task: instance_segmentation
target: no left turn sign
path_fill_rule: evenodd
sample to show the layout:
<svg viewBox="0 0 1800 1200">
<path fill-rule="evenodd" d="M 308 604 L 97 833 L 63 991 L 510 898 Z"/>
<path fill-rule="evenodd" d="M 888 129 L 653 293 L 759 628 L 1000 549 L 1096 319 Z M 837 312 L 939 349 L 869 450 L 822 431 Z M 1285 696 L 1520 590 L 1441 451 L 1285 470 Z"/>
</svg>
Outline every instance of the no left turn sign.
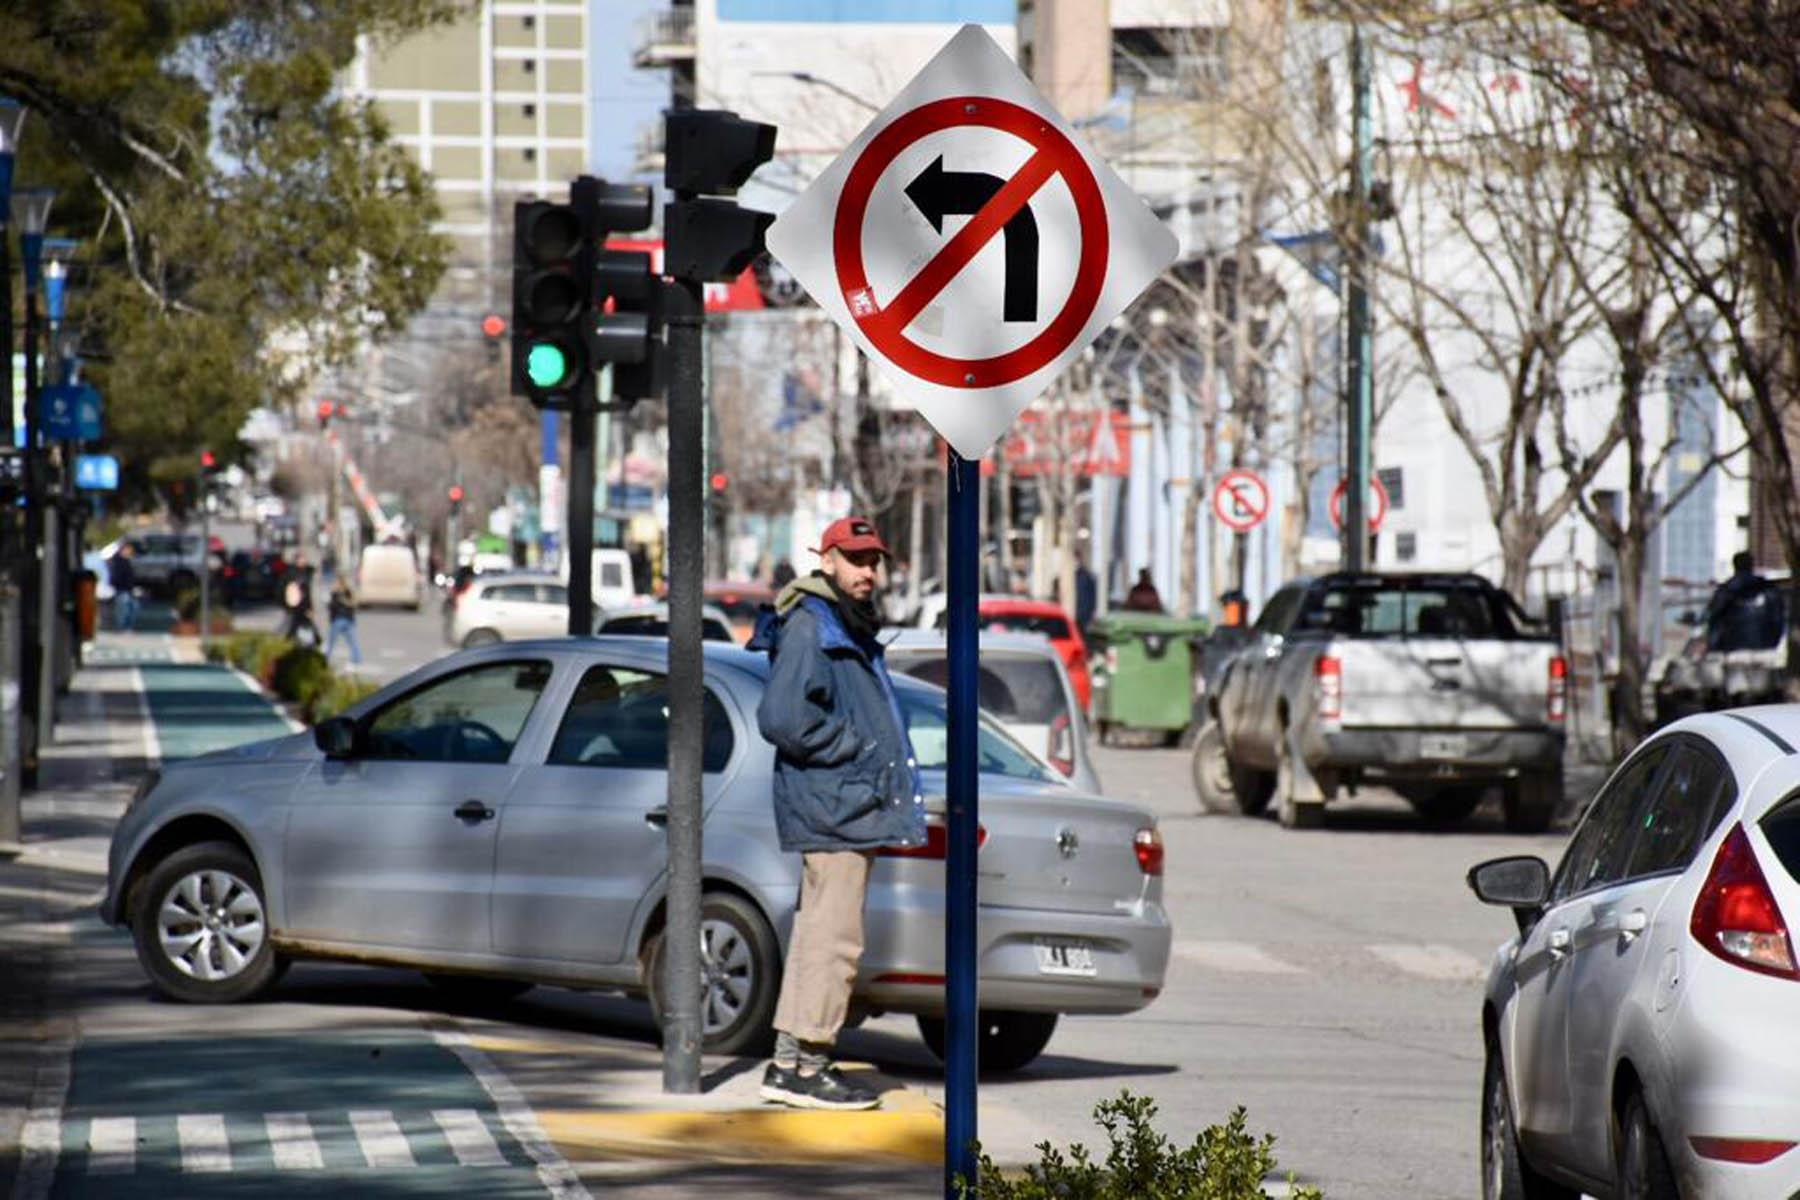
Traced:
<svg viewBox="0 0 1800 1200">
<path fill-rule="evenodd" d="M 772 253 L 875 362 L 889 381 L 966 458 L 987 451 L 1017 416 L 1175 257 L 1177 241 L 1141 200 L 1091 151 L 978 25 L 963 28 L 770 228 L 766 241 Z"/>
<path fill-rule="evenodd" d="M 1270 505 L 1270 498 L 1267 486 L 1259 476 L 1248 470 L 1237 469 L 1227 473 L 1215 488 L 1213 499 L 1214 511 L 1220 521 L 1236 532 L 1243 533 L 1254 529 L 1266 518 Z"/>
</svg>

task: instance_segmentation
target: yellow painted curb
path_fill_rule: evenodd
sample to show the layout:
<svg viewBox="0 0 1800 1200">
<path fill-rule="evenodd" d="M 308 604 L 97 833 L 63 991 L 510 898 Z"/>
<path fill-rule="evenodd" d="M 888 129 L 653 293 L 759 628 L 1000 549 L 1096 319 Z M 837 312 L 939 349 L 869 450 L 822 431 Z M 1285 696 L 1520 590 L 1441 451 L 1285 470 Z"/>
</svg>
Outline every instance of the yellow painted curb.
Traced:
<svg viewBox="0 0 1800 1200">
<path fill-rule="evenodd" d="M 739 1109 L 716 1111 L 597 1113 L 590 1111 L 538 1111 L 541 1126 L 566 1158 L 575 1162 L 627 1158 L 688 1159 L 719 1162 L 834 1162 L 882 1156 L 933 1164 L 942 1163 L 943 1121 L 933 1105 L 922 1110 L 909 1104 L 900 1109 L 839 1112 L 775 1109 Z"/>
</svg>

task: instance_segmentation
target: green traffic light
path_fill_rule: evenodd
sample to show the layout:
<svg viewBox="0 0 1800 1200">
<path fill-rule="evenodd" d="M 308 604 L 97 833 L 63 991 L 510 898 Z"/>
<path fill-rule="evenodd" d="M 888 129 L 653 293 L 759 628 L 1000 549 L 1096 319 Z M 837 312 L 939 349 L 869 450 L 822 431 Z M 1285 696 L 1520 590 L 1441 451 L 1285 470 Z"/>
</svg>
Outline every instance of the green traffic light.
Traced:
<svg viewBox="0 0 1800 1200">
<path fill-rule="evenodd" d="M 568 371 L 567 358 L 562 348 L 553 343 L 541 342 L 532 345 L 529 350 L 526 365 L 526 374 L 533 385 L 542 388 L 555 387 L 563 381 Z"/>
</svg>

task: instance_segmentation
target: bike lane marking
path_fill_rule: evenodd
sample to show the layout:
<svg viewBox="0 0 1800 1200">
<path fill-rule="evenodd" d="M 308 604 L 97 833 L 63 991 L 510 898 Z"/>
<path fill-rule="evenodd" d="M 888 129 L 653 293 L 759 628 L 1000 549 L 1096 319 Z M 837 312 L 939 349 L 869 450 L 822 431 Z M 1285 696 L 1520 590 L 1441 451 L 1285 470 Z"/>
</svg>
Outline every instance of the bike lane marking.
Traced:
<svg viewBox="0 0 1800 1200">
<path fill-rule="evenodd" d="M 231 670 L 212 664 L 148 664 L 137 667 L 143 697 L 154 727 L 153 732 L 161 761 L 176 761 L 254 741 L 287 735 L 293 731 L 287 720 L 269 700 Z"/>
</svg>

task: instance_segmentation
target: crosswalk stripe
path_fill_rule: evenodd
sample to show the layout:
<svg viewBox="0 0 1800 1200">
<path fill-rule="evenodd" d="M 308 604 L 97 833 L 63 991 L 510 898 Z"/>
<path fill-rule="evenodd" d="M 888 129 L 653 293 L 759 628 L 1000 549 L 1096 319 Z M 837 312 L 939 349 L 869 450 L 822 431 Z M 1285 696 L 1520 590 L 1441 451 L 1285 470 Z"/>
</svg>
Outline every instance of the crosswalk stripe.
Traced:
<svg viewBox="0 0 1800 1200">
<path fill-rule="evenodd" d="M 485 1123 L 475 1111 L 470 1109 L 435 1110 L 432 1115 L 444 1133 L 459 1164 L 466 1166 L 482 1166 L 503 1165 L 507 1162 Z"/>
<path fill-rule="evenodd" d="M 1240 973 L 1283 975 L 1304 973 L 1304 969 L 1275 957 L 1259 946 L 1247 942 L 1206 940 L 1180 940 L 1175 945 L 1176 955 L 1187 961 L 1215 970 Z"/>
<path fill-rule="evenodd" d="M 182 1168 L 186 1173 L 227 1172 L 231 1170 L 231 1159 L 224 1118 L 215 1114 L 182 1114 L 177 1117 L 177 1135 L 181 1150 Z"/>
<path fill-rule="evenodd" d="M 1461 982 L 1480 980 L 1486 974 L 1483 964 L 1472 955 L 1443 944 L 1377 944 L 1366 947 L 1371 954 L 1406 973 L 1438 981 Z"/>
<path fill-rule="evenodd" d="M 130 1174 L 135 1170 L 136 1118 L 128 1117 L 96 1117 L 90 1123 L 88 1142 L 88 1173 L 97 1175 L 106 1174 Z"/>
<path fill-rule="evenodd" d="M 385 1110 L 358 1110 L 349 1112 L 348 1116 L 365 1159 L 370 1167 L 411 1167 L 416 1165 L 410 1146 L 392 1114 Z"/>
<path fill-rule="evenodd" d="M 279 1170 L 323 1169 L 323 1158 L 306 1115 L 299 1113 L 266 1113 L 264 1121 L 275 1165 Z"/>
</svg>

